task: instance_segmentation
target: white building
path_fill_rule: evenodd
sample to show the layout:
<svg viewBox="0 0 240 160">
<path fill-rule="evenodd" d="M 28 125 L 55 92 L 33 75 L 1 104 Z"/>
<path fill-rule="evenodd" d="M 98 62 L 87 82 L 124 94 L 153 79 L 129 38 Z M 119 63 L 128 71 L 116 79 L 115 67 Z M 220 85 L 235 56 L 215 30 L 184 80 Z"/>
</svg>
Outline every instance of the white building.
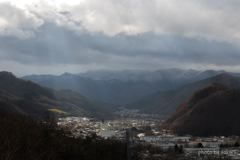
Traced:
<svg viewBox="0 0 240 160">
<path fill-rule="evenodd" d="M 169 143 L 171 142 L 173 143 L 176 142 L 174 143 L 179 142 L 188 142 L 190 141 L 190 137 L 183 137 L 167 136 L 142 136 L 141 135 L 140 140 L 144 140 L 148 142 L 156 141 Z"/>
<path fill-rule="evenodd" d="M 149 142 L 156 141 L 160 141 L 162 138 L 159 136 L 142 136 L 141 135 L 140 140 L 143 140 Z"/>
<path fill-rule="evenodd" d="M 190 141 L 190 137 L 173 137 L 173 138 L 169 140 L 172 142 L 189 142 Z"/>
<path fill-rule="evenodd" d="M 100 136 L 104 138 L 109 138 L 115 136 L 115 131 L 113 130 L 100 130 L 99 135 Z"/>
</svg>

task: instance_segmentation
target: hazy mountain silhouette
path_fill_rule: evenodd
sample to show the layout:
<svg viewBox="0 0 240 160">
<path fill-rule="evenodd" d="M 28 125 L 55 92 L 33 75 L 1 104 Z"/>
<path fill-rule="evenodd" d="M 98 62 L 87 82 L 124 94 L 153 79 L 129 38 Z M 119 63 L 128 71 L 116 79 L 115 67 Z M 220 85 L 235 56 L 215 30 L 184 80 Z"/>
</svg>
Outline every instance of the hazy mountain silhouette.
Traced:
<svg viewBox="0 0 240 160">
<path fill-rule="evenodd" d="M 221 73 L 225 73 L 225 71 L 216 71 L 210 70 L 204 71 L 188 70 L 184 70 L 178 69 L 172 68 L 174 69 L 168 69 L 153 71 L 132 70 L 114 71 L 100 70 L 102 71 L 90 71 L 76 75 L 68 73 L 65 73 L 59 76 L 47 75 L 31 75 L 23 77 L 23 79 L 30 80 L 43 86 L 55 89 L 70 89 L 79 92 L 87 97 L 93 101 L 100 101 L 109 103 L 117 105 L 124 105 L 132 103 L 145 96 L 155 93 L 159 91 L 163 91 L 175 89 L 183 85 L 190 83 L 210 77 L 215 76 Z M 240 76 L 236 72 L 235 76 Z"/>
<path fill-rule="evenodd" d="M 16 78 L 12 73 L 8 72 L 0 72 L 0 105 L 3 106 L 12 111 L 34 116 L 44 115 L 48 113 L 48 109 L 58 109 L 69 113 L 78 116 L 93 116 L 99 118 L 112 118 L 112 116 L 109 112 L 102 108 L 94 104 L 86 98 L 86 97 L 75 91 L 72 91 L 68 89 L 62 90 L 54 90 L 49 88 L 43 87 L 38 84 L 28 81 Z"/>
<path fill-rule="evenodd" d="M 64 74 L 60 76 L 44 75 L 34 75 L 22 77 L 21 79 L 30 80 L 43 86 L 55 89 L 69 89 L 77 91 L 94 101 L 96 100 L 119 105 L 120 104 L 126 104 L 131 103 L 146 95 L 157 92 L 156 88 L 151 83 L 144 81 L 137 81 L 139 82 L 129 81 L 125 82 L 125 81 L 114 79 L 108 81 L 98 80 L 100 81 L 95 81 L 91 79 L 84 77 L 68 73 L 64 73 Z"/>
</svg>

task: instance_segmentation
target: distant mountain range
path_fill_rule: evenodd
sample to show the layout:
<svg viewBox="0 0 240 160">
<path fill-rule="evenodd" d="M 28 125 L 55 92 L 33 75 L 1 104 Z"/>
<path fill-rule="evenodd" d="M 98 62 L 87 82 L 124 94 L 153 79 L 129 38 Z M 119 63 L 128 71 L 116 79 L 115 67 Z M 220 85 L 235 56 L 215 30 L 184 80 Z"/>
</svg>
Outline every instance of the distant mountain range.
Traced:
<svg viewBox="0 0 240 160">
<path fill-rule="evenodd" d="M 65 89 L 67 88 L 79 92 L 87 97 L 93 101 L 100 101 L 105 102 L 116 105 L 124 105 L 132 103 L 145 96 L 155 93 L 159 91 L 163 91 L 175 89 L 185 84 L 191 83 L 200 80 L 210 77 L 215 76 L 222 73 L 227 73 L 224 71 L 215 71 L 211 70 L 203 71 L 190 70 L 170 69 L 166 69 L 162 70 L 152 71 L 134 70 L 112 71 L 103 70 L 99 71 L 90 71 L 76 75 L 68 73 L 65 73 L 59 76 L 49 75 L 31 75 L 20 78 L 27 80 L 30 80 L 43 86 L 55 89 Z M 236 76 L 240 76 L 240 74 L 236 73 L 228 73 Z"/>
<path fill-rule="evenodd" d="M 0 72 L 0 104 L 7 107 L 13 111 L 31 115 L 41 115 L 46 113 L 48 109 L 56 109 L 70 113 L 70 114 L 92 116 L 99 118 L 109 119 L 113 117 L 109 112 L 117 111 L 120 106 L 124 104 L 127 109 L 140 109 L 140 113 L 147 113 L 154 114 L 169 115 L 173 112 L 196 91 L 212 83 L 220 83 L 230 88 L 238 89 L 240 86 L 239 74 L 235 73 L 230 73 L 230 75 L 224 71 L 215 71 L 210 70 L 199 73 L 195 76 L 191 76 L 188 80 L 185 79 L 184 83 L 190 82 L 175 89 L 156 92 L 157 88 L 156 85 L 159 84 L 164 85 L 165 82 L 168 84 L 174 83 L 179 85 L 184 81 L 178 80 L 174 81 L 169 79 L 163 83 L 162 79 L 157 81 L 135 80 L 122 80 L 118 79 L 100 80 L 95 80 L 85 77 L 77 75 L 66 73 L 59 76 L 49 75 L 33 75 L 22 77 L 24 80 L 19 79 L 10 73 L 8 72 Z M 177 75 L 179 70 L 182 74 L 182 70 L 172 69 L 164 71 L 165 75 L 169 71 L 168 75 Z M 186 74 L 191 72 L 195 74 L 198 71 L 191 70 L 183 72 Z M 132 104 L 125 105 L 130 102 Z M 47 86 L 48 88 L 39 85 Z M 211 78 L 204 78 L 209 76 Z M 86 98 L 87 96 L 91 101 Z M 198 80 L 202 78 L 204 80 Z M 223 73 L 219 75 L 218 73 Z"/>
<path fill-rule="evenodd" d="M 50 112 L 49 109 L 58 109 L 56 110 L 61 111 L 77 116 L 87 116 L 91 117 L 93 116 L 99 118 L 110 119 L 114 117 L 109 112 L 88 100 L 86 97 L 75 91 L 72 91 L 68 89 L 60 90 L 56 90 L 40 86 L 40 85 L 35 83 L 17 78 L 10 72 L 0 72 L 0 106 L 6 108 L 11 111 L 28 115 L 35 116 L 42 116 L 47 114 Z"/>
<path fill-rule="evenodd" d="M 161 91 L 144 97 L 133 103 L 126 106 L 126 108 L 133 109 L 140 109 L 140 112 L 143 113 L 158 114 L 165 115 L 169 115 L 174 111 L 196 91 L 210 84 L 211 83 L 220 83 L 225 85 L 231 88 L 240 88 L 240 79 L 225 73 L 219 75 L 202 80 L 187 84 L 178 88 L 174 90 L 166 91 Z"/>
<path fill-rule="evenodd" d="M 22 77 L 22 79 L 29 80 L 39 84 L 43 86 L 55 89 L 70 89 L 79 92 L 87 97 L 93 101 L 101 101 L 117 105 L 127 104 L 135 101 L 144 96 L 158 91 L 155 88 L 151 83 L 144 81 L 135 82 L 133 81 L 129 81 L 127 82 L 115 79 L 107 81 L 95 81 L 91 79 L 84 77 L 67 73 L 65 73 L 59 76 L 45 75 L 34 75 Z"/>
<path fill-rule="evenodd" d="M 240 135 L 240 130 L 239 126 L 240 122 L 240 89 L 231 89 L 228 87 L 221 84 L 213 83 L 204 88 L 197 91 L 187 100 L 181 104 L 179 108 L 169 116 L 161 126 L 163 128 L 169 128 L 171 132 L 182 134 L 189 134 L 197 136 L 209 136 L 214 135 L 218 136 L 225 135 L 223 136 L 236 135 Z"/>
<path fill-rule="evenodd" d="M 175 86 L 177 83 L 182 84 L 192 82 L 218 75 L 222 73 L 227 73 L 234 76 L 239 77 L 240 77 L 240 73 L 237 73 L 227 72 L 223 70 L 217 71 L 212 70 L 200 71 L 195 70 L 191 69 L 187 70 L 183 70 L 175 68 L 170 68 L 172 69 L 166 69 L 153 71 L 139 70 L 132 70 L 114 71 L 106 70 L 92 71 L 88 71 L 84 73 L 79 73 L 80 76 L 92 79 L 93 80 L 102 80 L 106 81 L 116 79 L 127 82 L 128 81 L 134 81 L 136 82 L 141 81 L 145 81 L 153 83 L 156 83 L 160 81 L 167 81 L 172 82 Z"/>
</svg>

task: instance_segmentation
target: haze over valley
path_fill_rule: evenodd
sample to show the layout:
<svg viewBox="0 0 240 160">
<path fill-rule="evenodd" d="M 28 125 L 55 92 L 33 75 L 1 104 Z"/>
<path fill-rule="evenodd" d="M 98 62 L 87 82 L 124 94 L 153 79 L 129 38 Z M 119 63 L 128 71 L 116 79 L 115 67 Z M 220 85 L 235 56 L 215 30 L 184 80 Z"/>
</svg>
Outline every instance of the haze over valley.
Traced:
<svg viewBox="0 0 240 160">
<path fill-rule="evenodd" d="M 81 93 L 87 97 L 92 100 L 97 100 L 118 105 L 124 105 L 132 103 L 145 96 L 159 91 L 163 91 L 175 89 L 183 85 L 208 78 L 222 73 L 226 73 L 226 71 L 216 71 L 212 70 L 200 71 L 189 69 L 190 70 L 173 69 L 169 69 L 153 71 L 135 70 L 111 71 L 110 70 L 92 71 L 75 75 L 76 74 L 65 73 L 59 76 L 49 75 L 29 75 L 20 78 L 30 80 L 43 86 L 48 87 L 55 89 L 63 89 L 68 88 L 77 91 Z M 240 76 L 240 73 L 232 73 L 230 72 L 228 73 L 237 77 Z"/>
</svg>

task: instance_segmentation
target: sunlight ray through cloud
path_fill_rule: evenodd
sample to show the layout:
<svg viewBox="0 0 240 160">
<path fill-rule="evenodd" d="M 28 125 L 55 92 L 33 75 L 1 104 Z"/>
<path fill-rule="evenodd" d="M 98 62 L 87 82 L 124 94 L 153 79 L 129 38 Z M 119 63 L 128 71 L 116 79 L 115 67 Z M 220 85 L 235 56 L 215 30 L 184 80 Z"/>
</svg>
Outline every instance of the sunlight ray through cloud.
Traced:
<svg viewBox="0 0 240 160">
<path fill-rule="evenodd" d="M 189 66 L 192 68 L 196 68 L 201 65 L 219 67 L 225 66 L 229 70 L 235 70 L 240 58 L 240 18 L 239 1 L 231 0 L 225 0 L 212 2 L 196 0 L 169 1 L 155 0 L 151 2 L 142 0 L 122 1 L 118 1 L 112 0 L 108 1 L 88 0 L 75 1 L 55 0 L 48 1 L 44 0 L 34 1 L 0 0 L 0 34 L 1 60 L 11 60 L 24 65 L 30 64 L 41 65 L 77 65 L 85 68 L 89 65 L 104 68 L 124 69 L 124 67 L 139 69 L 147 68 L 151 70 L 162 68 L 170 68 L 175 67 L 177 63 L 179 68 L 185 68 Z"/>
</svg>

